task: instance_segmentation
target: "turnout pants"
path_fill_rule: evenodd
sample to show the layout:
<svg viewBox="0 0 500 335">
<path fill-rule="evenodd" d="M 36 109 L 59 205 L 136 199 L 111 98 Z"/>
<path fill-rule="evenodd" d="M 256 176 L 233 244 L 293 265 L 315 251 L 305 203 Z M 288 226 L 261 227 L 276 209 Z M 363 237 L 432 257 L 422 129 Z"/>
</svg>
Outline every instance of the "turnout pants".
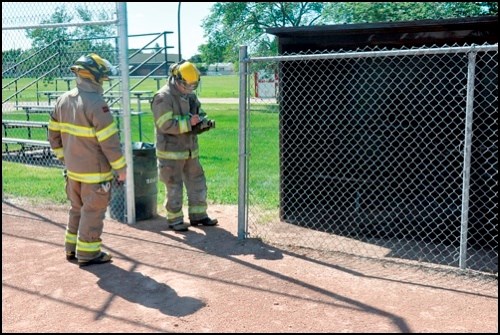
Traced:
<svg viewBox="0 0 500 335">
<path fill-rule="evenodd" d="M 190 220 L 199 220 L 208 217 L 207 212 L 207 188 L 205 174 L 198 157 L 182 160 L 171 160 L 159 159 L 159 173 L 161 181 L 165 184 L 166 198 L 164 205 L 167 212 L 167 221 L 170 225 L 184 222 L 184 217 L 182 209 L 183 201 L 183 185 L 186 189 L 188 202 L 188 214 Z"/>
<path fill-rule="evenodd" d="M 103 222 L 107 207 L 110 201 L 111 189 L 111 182 L 106 182 L 95 184 L 88 184 L 75 181 L 67 178 L 66 185 L 66 192 L 71 204 L 69 212 L 69 219 L 66 231 L 65 246 L 66 252 L 76 252 L 76 257 L 80 260 L 90 260 L 98 256 L 101 251 L 101 235 L 103 231 Z"/>
</svg>

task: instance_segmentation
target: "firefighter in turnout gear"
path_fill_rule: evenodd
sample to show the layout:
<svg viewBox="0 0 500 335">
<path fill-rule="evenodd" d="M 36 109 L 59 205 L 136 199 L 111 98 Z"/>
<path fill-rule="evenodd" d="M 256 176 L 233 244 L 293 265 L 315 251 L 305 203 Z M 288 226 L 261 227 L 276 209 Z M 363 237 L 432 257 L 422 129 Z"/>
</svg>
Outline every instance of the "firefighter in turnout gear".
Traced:
<svg viewBox="0 0 500 335">
<path fill-rule="evenodd" d="M 166 188 L 166 199 L 164 203 L 166 210 L 167 222 L 170 228 L 176 231 L 188 231 L 189 224 L 185 223 L 182 209 L 183 201 L 183 188 L 186 188 L 188 203 L 188 213 L 191 226 L 215 226 L 218 220 L 209 218 L 207 214 L 207 188 L 205 175 L 199 159 L 198 134 L 211 128 L 215 123 L 206 119 L 204 114 L 200 107 L 201 105 L 194 91 L 200 82 L 200 73 L 194 64 L 184 60 L 170 66 L 168 81 L 155 95 L 151 103 L 156 130 L 156 152 L 160 178 Z"/>
<path fill-rule="evenodd" d="M 117 126 L 108 106 L 103 97 L 103 81 L 108 80 L 114 69 L 108 61 L 93 53 L 79 58 L 70 69 L 76 76 L 76 87 L 59 97 L 49 120 L 49 142 L 54 153 L 65 165 L 66 193 L 70 203 L 69 218 L 65 234 L 65 247 L 67 261 L 77 261 L 80 266 L 105 263 L 111 261 L 111 255 L 101 250 L 101 237 L 106 209 L 110 202 L 111 182 L 115 175 L 120 183 L 126 180 L 126 162 L 122 153 Z"/>
</svg>

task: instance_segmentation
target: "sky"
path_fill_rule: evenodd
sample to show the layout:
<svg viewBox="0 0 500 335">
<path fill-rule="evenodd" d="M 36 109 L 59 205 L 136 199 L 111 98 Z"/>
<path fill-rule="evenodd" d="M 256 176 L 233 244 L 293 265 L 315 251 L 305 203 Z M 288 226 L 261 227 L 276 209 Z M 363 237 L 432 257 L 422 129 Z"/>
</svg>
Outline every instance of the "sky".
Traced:
<svg viewBox="0 0 500 335">
<path fill-rule="evenodd" d="M 175 47 L 168 50 L 169 54 L 178 54 L 178 8 L 179 2 L 127 2 L 128 30 L 129 35 L 152 33 L 160 33 L 166 31 L 170 31 L 174 33 L 167 35 L 167 45 Z M 203 19 L 209 15 L 210 9 L 215 3 L 211 2 L 204 3 L 200 2 L 181 2 L 180 11 L 180 26 L 181 48 L 182 58 L 187 59 L 198 53 L 198 46 L 206 43 L 201 25 Z M 129 48 L 138 48 L 144 46 L 153 36 L 143 38 L 133 38 L 129 39 Z"/>
</svg>

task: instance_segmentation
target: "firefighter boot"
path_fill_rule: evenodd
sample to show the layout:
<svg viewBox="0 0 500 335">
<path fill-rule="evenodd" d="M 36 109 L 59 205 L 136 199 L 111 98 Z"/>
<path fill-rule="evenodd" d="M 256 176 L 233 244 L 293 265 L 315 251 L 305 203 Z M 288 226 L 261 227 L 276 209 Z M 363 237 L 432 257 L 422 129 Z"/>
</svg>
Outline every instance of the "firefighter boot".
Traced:
<svg viewBox="0 0 500 335">
<path fill-rule="evenodd" d="M 211 219 L 208 217 L 205 218 L 200 220 L 191 220 L 190 222 L 192 226 L 196 226 L 200 225 L 207 226 L 213 226 L 217 225 L 218 221 L 217 219 Z"/>
</svg>

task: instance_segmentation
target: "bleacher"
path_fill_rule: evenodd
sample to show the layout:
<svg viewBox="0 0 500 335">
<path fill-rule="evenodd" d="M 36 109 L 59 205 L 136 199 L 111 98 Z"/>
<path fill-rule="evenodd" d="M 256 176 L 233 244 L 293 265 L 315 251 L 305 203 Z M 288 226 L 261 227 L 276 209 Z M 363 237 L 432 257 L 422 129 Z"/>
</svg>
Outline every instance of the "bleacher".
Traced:
<svg viewBox="0 0 500 335">
<path fill-rule="evenodd" d="M 18 110 L 22 110 L 26 116 L 26 120 L 2 119 L 2 142 L 4 145 L 2 152 L 8 155 L 15 153 L 25 156 L 28 151 L 37 150 L 41 148 L 46 149 L 45 154 L 50 156 L 50 146 L 48 140 L 48 121 L 32 121 L 29 115 L 43 113 L 48 114 L 55 108 L 50 105 L 18 104 L 13 106 Z M 118 127 L 120 127 L 120 119 L 124 116 L 121 108 L 114 107 L 109 109 L 114 116 Z M 138 100 L 143 99 L 149 99 L 150 91 L 139 91 L 134 93 Z M 139 111 L 131 111 L 131 115 L 139 117 L 140 139 L 142 141 L 141 120 L 141 115 L 145 112 Z M 33 139 L 33 129 L 45 129 L 43 140 L 38 133 L 37 139 Z M 18 132 L 11 134 L 10 129 L 26 129 L 27 131 L 25 135 L 21 137 Z M 144 93 L 148 96 L 143 97 Z"/>
<path fill-rule="evenodd" d="M 4 160 L 15 155 L 28 157 L 30 154 L 41 153 L 55 157 L 51 152 L 48 140 L 48 116 L 58 98 L 76 85 L 75 77 L 69 69 L 73 61 L 88 51 L 79 51 L 62 58 L 54 54 L 51 45 L 46 45 L 38 54 L 16 60 L 3 67 L 2 72 L 5 76 L 2 89 L 2 141 L 3 147 L 2 154 Z M 160 88 L 162 81 L 166 80 L 165 75 L 158 75 L 163 71 L 166 75 L 169 65 L 177 59 L 179 55 L 171 55 L 167 53 L 168 46 L 165 45 L 159 49 L 155 47 L 153 53 L 147 52 L 154 49 L 147 46 L 129 55 L 129 78 L 134 80 L 134 84 L 129 87 L 131 103 L 131 114 L 134 126 L 138 126 L 139 141 L 143 140 L 142 122 L 141 118 L 145 103 L 149 105 L 154 95 L 153 91 L 141 89 L 141 83 L 147 79 L 155 81 L 156 90 Z M 119 129 L 123 126 L 122 93 L 120 83 L 121 77 L 115 76 L 103 84 L 104 92 L 103 96 L 110 107 Z M 116 62 L 116 53 L 107 50 L 101 51 L 101 55 Z M 154 40 L 166 42 L 166 32 L 155 34 L 150 34 Z M 31 66 L 32 62 L 37 57 L 44 60 L 40 66 Z M 71 43 L 80 44 L 79 40 L 72 40 Z M 110 37 L 111 45 L 115 41 L 114 37 Z M 30 77 L 29 81 L 23 80 Z"/>
<path fill-rule="evenodd" d="M 2 122 L 2 142 L 3 146 L 2 150 L 3 158 L 7 158 L 10 160 L 23 160 L 30 156 L 38 156 L 46 159 L 52 157 L 48 140 L 48 121 L 31 120 L 30 115 L 42 113 L 48 114 L 53 108 L 52 106 L 32 105 L 14 105 L 14 109 L 21 110 L 25 113 L 26 119 L 24 120 L 5 118 L 3 116 L 10 116 L 14 117 L 14 111 L 7 113 L 3 113 Z"/>
</svg>

